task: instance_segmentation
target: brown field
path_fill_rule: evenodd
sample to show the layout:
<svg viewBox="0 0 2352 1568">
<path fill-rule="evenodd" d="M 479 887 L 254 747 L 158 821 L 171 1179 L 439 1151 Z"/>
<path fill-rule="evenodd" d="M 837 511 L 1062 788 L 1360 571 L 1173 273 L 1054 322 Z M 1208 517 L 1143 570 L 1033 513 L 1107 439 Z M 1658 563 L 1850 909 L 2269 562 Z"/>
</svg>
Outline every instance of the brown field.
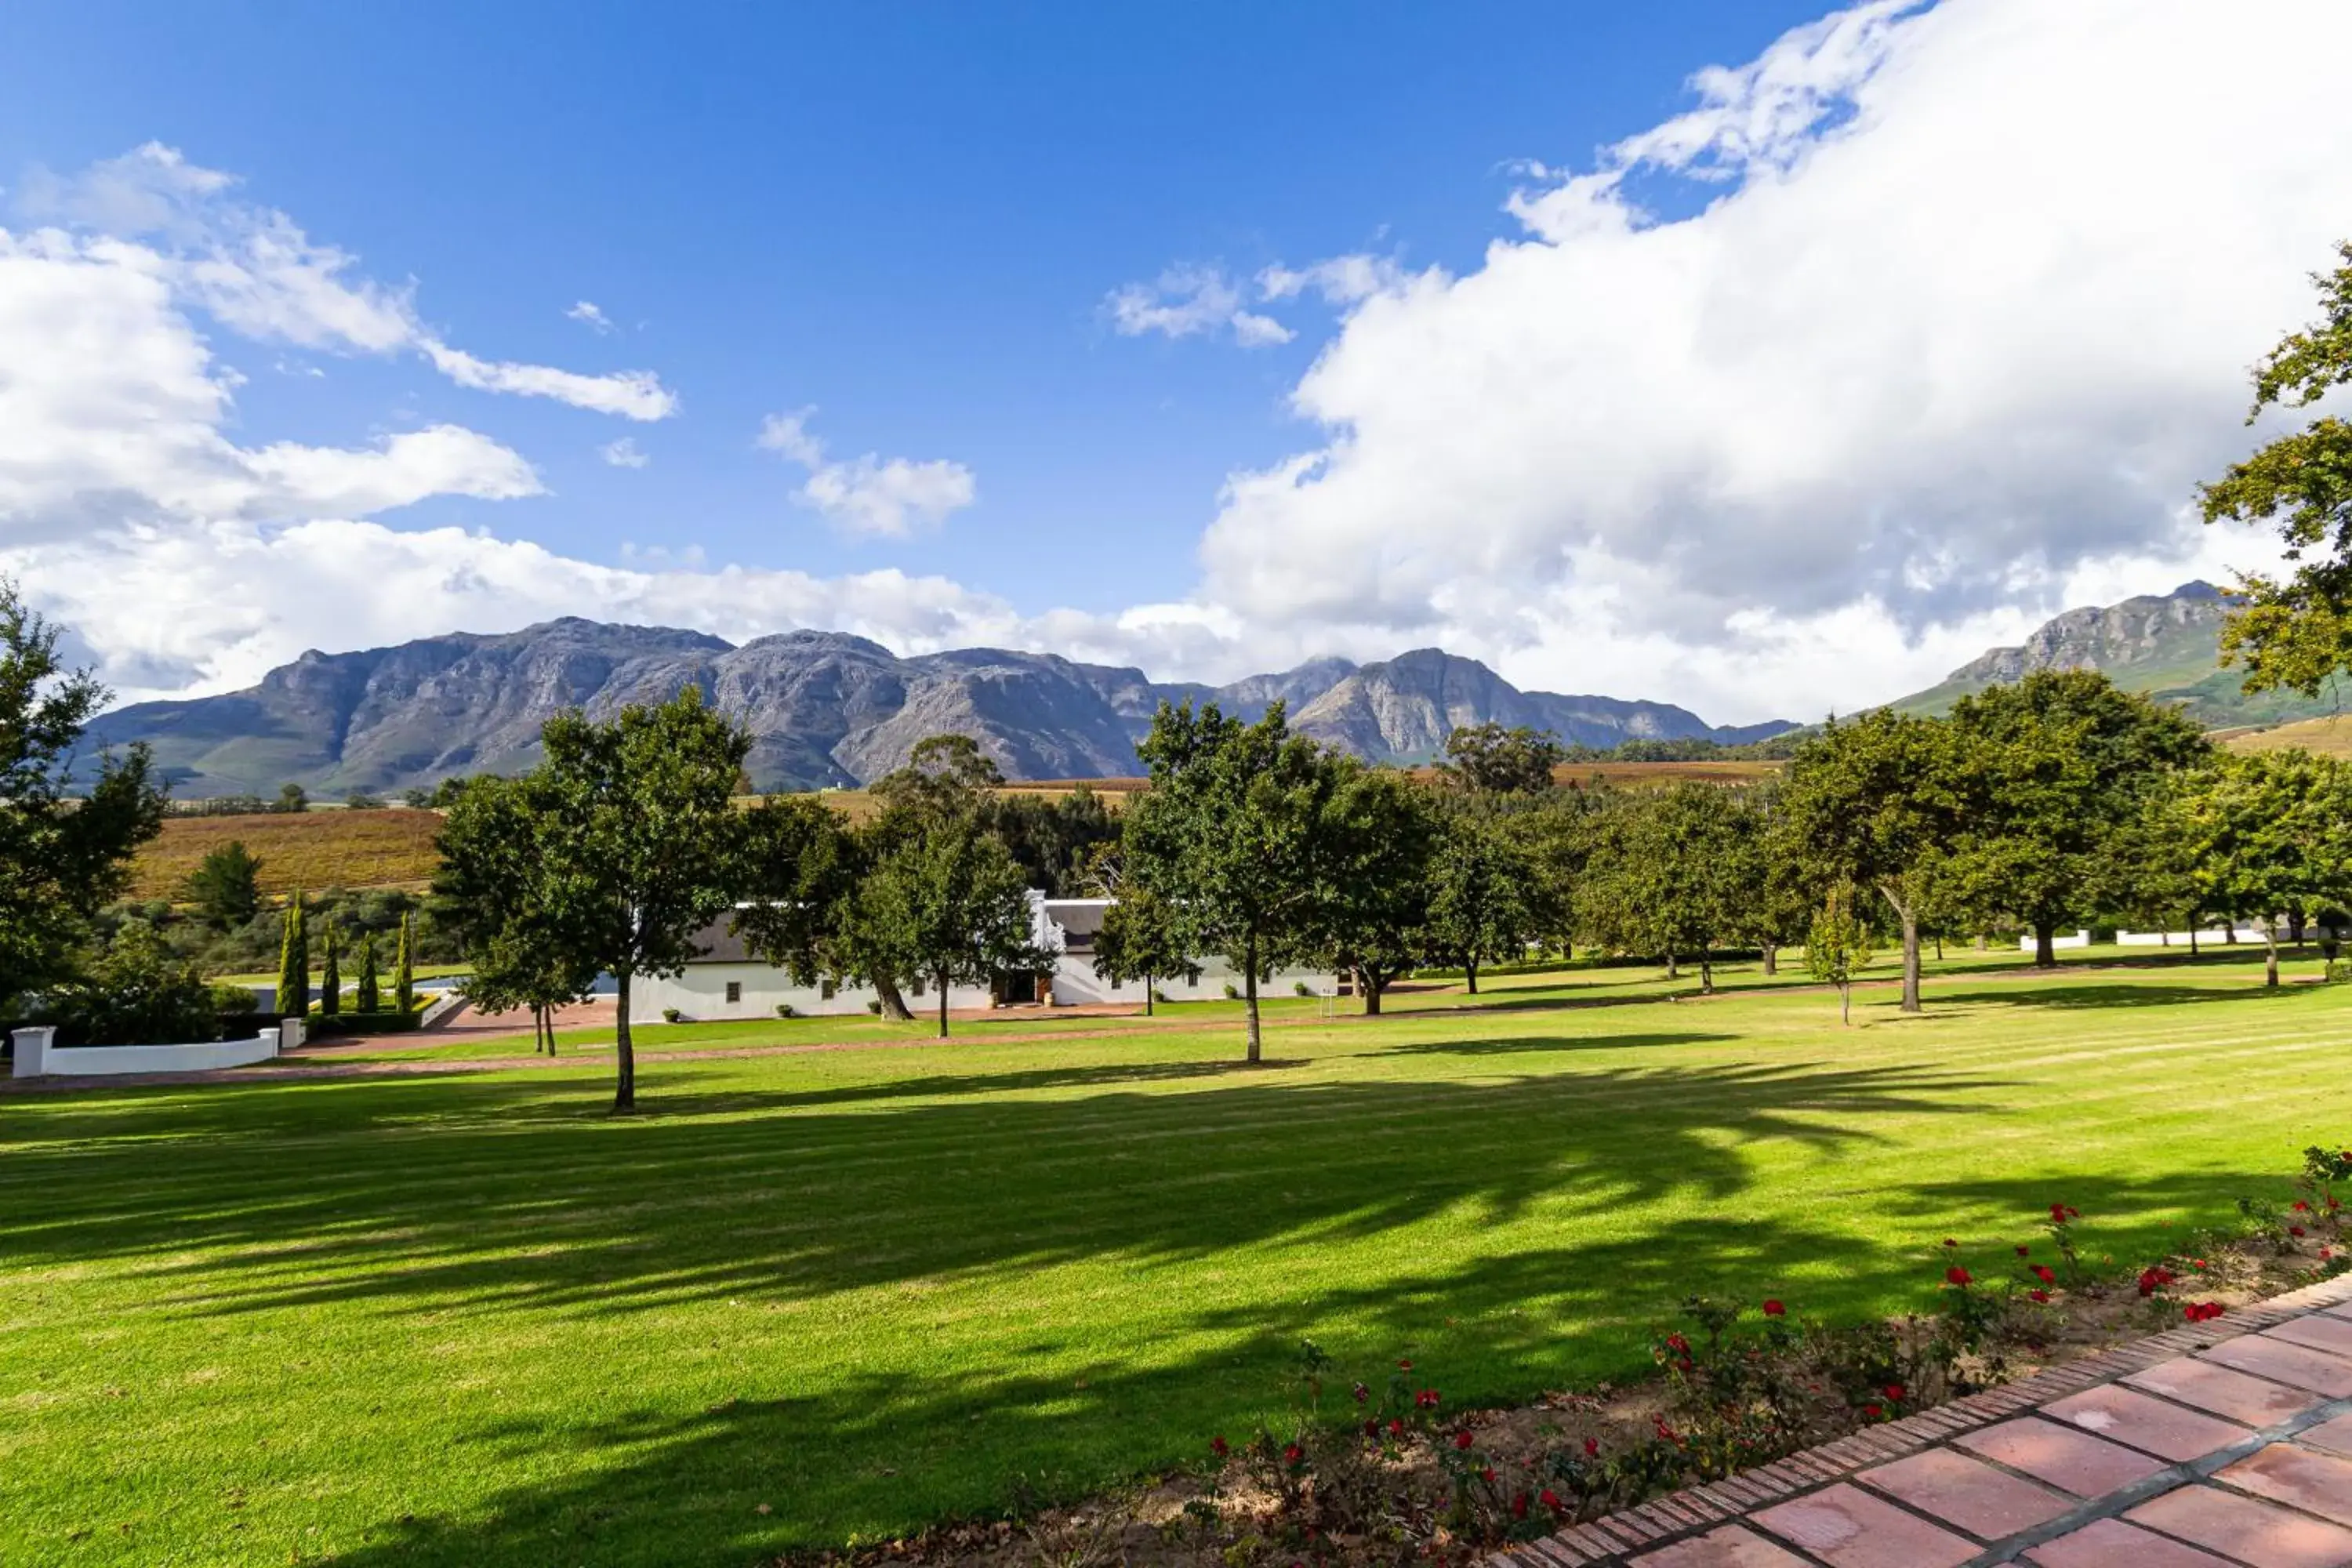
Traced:
<svg viewBox="0 0 2352 1568">
<path fill-rule="evenodd" d="M 2330 716 L 2306 720 L 2266 730 L 2244 730 L 2223 731 L 2214 737 L 2231 751 L 2252 752 L 2297 747 L 2319 754 L 2352 759 L 2352 715 Z"/>
<path fill-rule="evenodd" d="M 158 838 L 142 848 L 134 861 L 132 896 L 143 899 L 177 899 L 186 879 L 208 851 L 236 840 L 260 860 L 259 879 L 264 895 L 280 896 L 299 889 L 398 887 L 421 889 L 438 865 L 433 840 L 442 822 L 438 812 L 414 809 L 352 810 L 333 809 L 299 814 L 169 818 Z"/>
</svg>

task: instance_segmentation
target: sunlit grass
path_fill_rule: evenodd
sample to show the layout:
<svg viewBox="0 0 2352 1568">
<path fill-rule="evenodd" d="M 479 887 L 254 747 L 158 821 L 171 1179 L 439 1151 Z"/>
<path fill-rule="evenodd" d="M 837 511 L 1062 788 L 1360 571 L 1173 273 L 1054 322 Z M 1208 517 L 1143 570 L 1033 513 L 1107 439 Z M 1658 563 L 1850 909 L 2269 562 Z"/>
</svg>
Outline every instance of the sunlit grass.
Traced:
<svg viewBox="0 0 2352 1568">
<path fill-rule="evenodd" d="M 1853 1318 L 1928 1300 L 1943 1236 L 1993 1275 L 2052 1200 L 2082 1207 L 2091 1253 L 2128 1263 L 2286 1177 L 2305 1142 L 2342 1137 L 2343 991 L 2304 984 L 2265 994 L 2244 951 L 2200 965 L 1939 975 L 1925 1018 L 1898 1017 L 1888 989 L 1859 992 L 1853 1030 L 1794 965 L 1769 989 L 1748 965 L 1710 1000 L 1631 968 L 1499 976 L 1475 1008 L 1453 989 L 1404 993 L 1383 1021 L 1319 1021 L 1319 1004 L 1276 998 L 1265 1068 L 1241 1068 L 1232 1004 L 1179 1005 L 1150 1024 L 1008 1017 L 927 1044 L 922 1026 L 835 1019 L 642 1030 L 641 1116 L 607 1117 L 609 1058 L 583 1037 L 551 1068 L 425 1079 L 266 1082 L 0 1098 L 0 1563 L 731 1563 L 1101 1484 L 1200 1457 L 1208 1437 L 1284 1408 L 1284 1371 L 1301 1334 L 1364 1373 L 1407 1354 L 1451 1402 L 1499 1400 L 1639 1369 L 1647 1335 L 1689 1290 L 1785 1298 L 1801 1310 Z M 1953 954 L 1952 969 L 2013 972 L 2014 953 Z M 835 1042 L 878 1047 L 758 1055 L 769 1046 Z M 665 1046 L 735 1054 L 667 1060 Z"/>
</svg>

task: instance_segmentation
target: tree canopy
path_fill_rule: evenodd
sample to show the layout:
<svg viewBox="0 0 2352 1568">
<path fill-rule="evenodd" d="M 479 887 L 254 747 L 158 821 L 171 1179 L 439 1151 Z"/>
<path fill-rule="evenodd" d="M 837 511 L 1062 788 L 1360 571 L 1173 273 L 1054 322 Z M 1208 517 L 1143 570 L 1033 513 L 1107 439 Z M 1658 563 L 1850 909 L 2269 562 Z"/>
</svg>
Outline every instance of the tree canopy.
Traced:
<svg viewBox="0 0 2352 1568">
<path fill-rule="evenodd" d="M 1456 727 L 1445 739 L 1445 761 L 1439 767 L 1440 776 L 1460 789 L 1499 795 L 1538 795 L 1554 787 L 1553 771 L 1567 755 L 1555 735 L 1525 726 L 1507 728 L 1496 721 Z"/>
<path fill-rule="evenodd" d="M 2311 695 L 2352 663 L 2352 423 L 2326 415 L 2269 442 L 2199 493 L 2205 521 L 2273 524 L 2296 568 L 2284 578 L 2257 574 L 2241 578 L 2242 603 L 2222 629 L 2223 660 L 2243 659 L 2249 692 L 2283 688 Z M 2307 408 L 2352 380 L 2352 240 L 2338 246 L 2341 266 L 2314 277 L 2323 309 L 2319 321 L 2285 337 L 2253 370 L 2254 400 L 2247 420 L 2250 425 L 2272 408 Z"/>
<path fill-rule="evenodd" d="M 98 757 L 78 796 L 73 792 L 82 731 L 110 694 L 87 670 L 68 670 L 58 654 L 61 630 L 25 605 L 16 583 L 0 577 L 0 1007 L 72 974 L 74 949 L 86 938 L 92 917 L 128 885 L 131 853 L 161 830 L 165 799 L 144 745 Z"/>
</svg>

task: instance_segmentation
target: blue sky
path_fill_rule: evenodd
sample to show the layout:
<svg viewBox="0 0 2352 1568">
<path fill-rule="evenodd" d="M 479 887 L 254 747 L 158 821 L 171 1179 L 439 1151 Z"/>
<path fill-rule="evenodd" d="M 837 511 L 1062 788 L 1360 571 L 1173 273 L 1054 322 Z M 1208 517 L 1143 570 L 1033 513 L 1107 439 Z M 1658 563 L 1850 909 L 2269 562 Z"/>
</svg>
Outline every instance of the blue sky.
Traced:
<svg viewBox="0 0 2352 1568">
<path fill-rule="evenodd" d="M 1194 546 L 1228 469 L 1270 461 L 1299 443 L 1284 396 L 1330 327 L 1328 311 L 1299 311 L 1297 342 L 1245 357 L 1207 342 L 1119 339 L 1105 323 L 1105 294 L 1180 259 L 1258 268 L 1370 248 L 1462 266 L 1496 232 L 1511 159 L 1573 160 L 1673 110 L 1694 63 L 1748 56 L 1809 8 L 1745 4 L 1406 5 L 830 5 L 12 6 L 0 15 L 0 170 L 77 169 L 154 140 L 242 177 L 247 190 L 390 280 L 415 278 L 419 313 L 478 352 L 587 370 L 650 366 L 681 396 L 682 416 L 633 436 L 648 467 L 617 471 L 595 456 L 617 434 L 592 414 L 508 404 L 389 366 L 329 361 L 323 387 L 239 357 L 247 424 L 310 441 L 399 416 L 460 419 L 528 450 L 551 493 L 520 502 L 429 501 L 416 521 L 475 520 L 594 559 L 618 560 L 622 543 L 702 546 L 711 558 L 835 573 L 912 559 L 1026 607 L 1108 610 L 1190 583 Z M 815 404 L 814 427 L 840 449 L 946 456 L 975 469 L 979 502 L 910 542 L 849 539 L 787 500 L 793 475 L 752 442 L 766 413 Z M 563 315 L 584 298 L 622 329 L 601 337 Z"/>
<path fill-rule="evenodd" d="M 2151 258 L 2135 226 L 2167 221 L 2152 184 L 2084 176 L 2114 162 L 2102 123 L 2160 130 L 2198 62 L 2273 46 L 2187 0 L 2084 0 L 2134 17 L 2136 44 L 2106 52 L 2021 0 L 1872 0 L 1853 8 L 1693 3 L 1406 5 L 9 5 L 0 16 L 0 232 L 64 225 L 85 274 L 116 237 L 183 265 L 219 239 L 136 233 L 44 197 L 150 143 L 236 182 L 202 199 L 282 218 L 354 259 L 336 276 L 400 296 L 424 337 L 488 361 L 658 377 L 676 411 L 651 421 L 462 385 L 412 353 L 230 321 L 182 280 L 156 320 L 200 340 L 222 402 L 214 467 L 284 445 L 347 456 L 428 427 L 467 431 L 511 470 L 350 500 L 211 501 L 142 474 L 7 489 L 8 465 L 51 474 L 55 452 L 0 449 L 0 559 L 82 632 L 117 687 L 134 694 L 236 685 L 303 645 L 506 626 L 556 611 L 694 622 L 731 636 L 824 620 L 907 647 L 994 639 L 1207 674 L 1444 641 L 1529 684 L 1685 700 L 1727 721 L 1776 712 L 1770 686 L 1865 664 L 1886 684 L 1933 675 L 2079 592 L 2164 584 L 2212 563 L 2178 513 L 2195 464 L 2230 449 L 2244 364 L 2294 313 L 2333 213 L 2343 132 L 2310 110 L 2316 148 L 2265 153 L 2253 218 L 2315 208 L 2249 245 Z M 2094 387 L 1885 434 L 1920 458 L 1883 478 L 1837 443 L 1866 410 L 1904 405 L 1921 333 L 1951 332 L 1956 363 L 2008 341 L 2019 301 L 1981 296 L 1990 268 L 1912 287 L 1943 221 L 2034 257 L 2114 246 L 2008 280 L 2044 300 L 2127 267 L 2247 295 L 2246 308 L 2185 325 L 2165 396 L 2101 412 Z M 146 629 L 89 579 L 183 581 L 204 554 L 298 554 L 322 598 L 369 580 L 367 550 L 453 560 L 450 526 L 561 562 L 543 572 L 512 551 L 431 581 L 384 569 L 408 609 L 333 616 L 294 602 Z M 814 465 L 869 453 L 971 488 L 972 500 L 883 538 L 796 498 Z M 1214 268 L 1276 342 L 1121 330 L 1114 299 L 1183 268 Z M 2011 356 L 1917 399 L 1938 412 L 2047 373 L 2022 332 Z M 2141 493 L 2083 499 L 2187 422 L 2192 451 Z M 1365 288 L 1273 293 L 1265 271 L 1342 258 L 1377 270 Z M 2025 483 L 2013 473 L 2017 423 L 2059 420 L 2065 461 Z M 765 419 L 808 409 L 809 463 L 756 443 Z M 2104 355 L 2129 323 L 2090 321 L 2071 359 Z M 2185 117 L 2183 138 L 2243 111 L 2219 100 Z M 2345 15 L 2311 0 L 2302 55 Z M 928 584 L 894 621 L 889 572 Z M 2047 205 L 2056 179 L 2086 193 L 2078 213 Z M 1990 473 L 1983 515 L 1950 500 Z M 1916 251 L 1860 260 L 1917 226 Z M 2268 112 L 2304 113 L 2291 79 Z"/>
</svg>

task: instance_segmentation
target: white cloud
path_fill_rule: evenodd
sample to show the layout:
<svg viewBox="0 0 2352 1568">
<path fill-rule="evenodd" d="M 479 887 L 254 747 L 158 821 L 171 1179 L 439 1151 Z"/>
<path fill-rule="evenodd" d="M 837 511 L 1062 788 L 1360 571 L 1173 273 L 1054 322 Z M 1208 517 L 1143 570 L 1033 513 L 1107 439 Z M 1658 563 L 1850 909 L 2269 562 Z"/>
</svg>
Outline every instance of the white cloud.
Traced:
<svg viewBox="0 0 2352 1568">
<path fill-rule="evenodd" d="M 564 312 L 567 318 L 586 325 L 600 334 L 608 334 L 616 330 L 614 326 L 600 307 L 591 301 L 583 300 L 576 302 Z"/>
<path fill-rule="evenodd" d="M 944 459 L 913 460 L 868 453 L 849 460 L 828 460 L 824 443 L 805 427 L 814 409 L 770 416 L 763 423 L 756 444 L 809 469 L 809 477 L 796 496 L 850 533 L 904 539 L 919 525 L 933 525 L 976 500 L 976 481 L 970 468 Z"/>
<path fill-rule="evenodd" d="M 1486 651 L 1516 677 L 1624 690 L 1700 690 L 1738 718 L 1891 696 L 1976 651 L 1994 624 L 2057 609 L 2075 579 L 2167 587 L 2219 553 L 2266 554 L 2259 540 L 2203 531 L 2188 513 L 2193 485 L 2246 449 L 2244 365 L 2314 308 L 2306 276 L 2352 226 L 2352 120 L 2343 115 L 2340 62 L 2352 49 L 2352 7 L 2320 0 L 2218 8 L 2203 0 L 1948 0 L 1864 5 L 1793 32 L 1748 65 L 1698 73 L 1698 107 L 1607 150 L 1592 171 L 1528 184 L 1508 205 L 1521 227 L 1471 270 L 1330 283 L 1358 300 L 1292 399 L 1324 438 L 1284 464 L 1234 475 L 1203 546 L 1203 600 L 1308 645 L 1436 640 Z M 1278 298 L 1324 284 L 1304 268 L 1261 280 Z"/>
<path fill-rule="evenodd" d="M 1113 291 L 1104 301 L 1116 331 L 1126 337 L 1157 332 L 1174 339 L 1229 329 L 1243 347 L 1266 346 L 1290 342 L 1296 334 L 1273 318 L 1245 310 L 1240 287 L 1219 268 L 1187 266 L 1168 268 L 1152 283 L 1131 283 Z"/>
<path fill-rule="evenodd" d="M 625 437 L 598 447 L 598 454 L 605 463 L 612 466 L 635 469 L 644 468 L 651 463 L 650 456 L 640 449 L 633 437 Z"/>
<path fill-rule="evenodd" d="M 177 299 L 198 306 L 243 336 L 311 349 L 378 354 L 415 351 L 460 385 L 480 390 L 551 398 L 582 408 L 642 421 L 664 418 L 677 411 L 677 399 L 647 370 L 589 375 L 542 366 L 483 360 L 450 345 L 422 323 L 413 304 L 414 285 L 394 289 L 357 273 L 357 258 L 334 247 L 313 242 L 286 214 L 234 199 L 235 177 L 192 164 L 175 149 L 152 142 L 66 179 L 40 173 L 28 182 L 23 203 L 31 212 L 117 244 L 139 242 Z"/>
<path fill-rule="evenodd" d="M 1277 264 L 1263 269 L 1256 278 L 1263 297 L 1270 301 L 1293 299 L 1311 289 L 1331 305 L 1353 306 L 1378 294 L 1402 290 L 1409 276 L 1393 258 L 1365 254 L 1353 254 L 1331 258 L 1294 269 Z"/>
</svg>

